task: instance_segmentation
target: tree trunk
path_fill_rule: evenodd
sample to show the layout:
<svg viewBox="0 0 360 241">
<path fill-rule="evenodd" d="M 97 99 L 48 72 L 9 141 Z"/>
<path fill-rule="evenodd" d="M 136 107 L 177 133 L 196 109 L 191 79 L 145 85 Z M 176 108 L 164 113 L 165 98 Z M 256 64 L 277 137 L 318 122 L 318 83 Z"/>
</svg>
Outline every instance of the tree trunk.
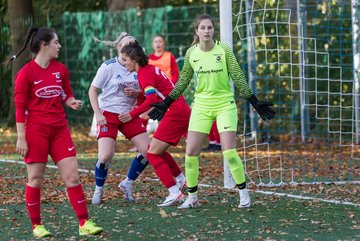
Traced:
<svg viewBox="0 0 360 241">
<path fill-rule="evenodd" d="M 138 0 L 136 1 L 132 0 L 107 0 L 107 4 L 109 12 L 123 10 L 131 8 L 136 8 L 140 9 L 145 8 L 150 8 L 163 6 L 165 1 L 163 0 Z"/>
<path fill-rule="evenodd" d="M 12 52 L 15 53 L 19 51 L 23 46 L 26 39 L 26 35 L 29 27 L 33 24 L 33 11 L 32 0 L 7 0 L 8 8 L 8 15 L 10 24 Z M 23 66 L 29 59 L 29 53 L 27 49 L 22 55 L 13 62 L 12 67 L 12 77 L 11 96 L 8 118 L 8 122 L 9 126 L 15 126 L 15 107 L 13 99 L 14 91 L 14 83 L 16 74 Z"/>
</svg>

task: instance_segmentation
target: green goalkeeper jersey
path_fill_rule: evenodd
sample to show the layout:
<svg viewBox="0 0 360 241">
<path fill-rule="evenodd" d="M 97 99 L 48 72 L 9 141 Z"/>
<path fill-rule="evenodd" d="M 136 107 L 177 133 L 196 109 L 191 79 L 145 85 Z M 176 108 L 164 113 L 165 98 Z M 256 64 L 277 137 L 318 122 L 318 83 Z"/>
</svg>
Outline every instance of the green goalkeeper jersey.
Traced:
<svg viewBox="0 0 360 241">
<path fill-rule="evenodd" d="M 197 79 L 197 84 L 194 96 L 194 103 L 196 106 L 203 107 L 221 108 L 229 105 L 229 103 L 234 103 L 234 94 L 231 88 L 230 79 L 231 78 L 241 94 L 248 98 L 253 94 L 238 63 L 230 47 L 221 41 L 216 41 L 214 48 L 210 51 L 202 51 L 198 44 L 191 47 L 186 52 L 184 64 L 180 77 L 173 91 L 169 95 L 171 98 L 176 99 L 183 93 L 192 79 L 194 72 Z"/>
</svg>

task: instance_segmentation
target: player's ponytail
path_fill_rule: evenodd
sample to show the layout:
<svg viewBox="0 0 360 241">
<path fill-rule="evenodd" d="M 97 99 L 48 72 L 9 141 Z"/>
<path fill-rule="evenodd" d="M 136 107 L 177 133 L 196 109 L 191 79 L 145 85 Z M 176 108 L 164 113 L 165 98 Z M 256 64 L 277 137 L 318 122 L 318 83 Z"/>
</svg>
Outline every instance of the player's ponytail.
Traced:
<svg viewBox="0 0 360 241">
<path fill-rule="evenodd" d="M 199 43 L 199 39 L 198 35 L 195 34 L 193 38 L 193 41 L 191 45 L 192 46 L 198 43 Z"/>
<path fill-rule="evenodd" d="M 34 26 L 33 26 L 29 28 L 27 35 L 26 40 L 22 49 L 15 54 L 11 57 L 9 58 L 7 62 L 10 63 L 12 63 L 15 59 L 21 55 L 21 54 L 26 48 L 30 40 L 34 33 L 35 33 L 40 29 Z"/>
<path fill-rule="evenodd" d="M 135 40 L 136 39 L 132 36 L 125 32 L 121 32 L 115 41 L 105 40 L 100 40 L 99 38 L 95 37 L 93 37 L 93 41 L 101 43 L 112 48 L 117 48 L 125 38 L 131 38 Z"/>
</svg>

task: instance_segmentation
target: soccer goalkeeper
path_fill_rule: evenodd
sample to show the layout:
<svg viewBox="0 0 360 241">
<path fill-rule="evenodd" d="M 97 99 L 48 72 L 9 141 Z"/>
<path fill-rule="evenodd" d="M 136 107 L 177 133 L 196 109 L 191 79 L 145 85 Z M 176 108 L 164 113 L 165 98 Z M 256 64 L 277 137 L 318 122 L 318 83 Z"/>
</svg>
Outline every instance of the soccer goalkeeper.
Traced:
<svg viewBox="0 0 360 241">
<path fill-rule="evenodd" d="M 220 134 L 221 144 L 223 155 L 228 164 L 237 186 L 239 190 L 240 201 L 239 208 L 250 207 L 250 198 L 246 186 L 246 182 L 243 164 L 236 150 L 236 134 L 238 118 L 234 95 L 230 85 L 230 75 L 237 89 L 245 96 L 255 109 L 262 119 L 268 120 L 274 117 L 275 111 L 270 107 L 273 103 L 259 101 L 250 89 L 231 49 L 224 42 L 213 40 L 214 28 L 214 23 L 211 16 L 204 14 L 197 17 L 194 22 L 195 38 L 193 46 L 188 49 L 185 58 L 184 66 L 179 79 L 173 91 L 161 102 L 150 105 L 155 108 L 148 115 L 153 119 L 160 120 L 171 104 L 183 93 L 190 82 L 194 73 L 196 74 L 198 83 L 195 93 L 193 106 L 190 119 L 186 150 L 185 163 L 185 174 L 189 191 L 189 194 L 186 200 L 179 208 L 190 208 L 197 207 L 199 202 L 197 197 L 199 168 L 199 156 L 202 144 L 209 132 L 212 124 L 216 119 L 218 130 Z"/>
</svg>

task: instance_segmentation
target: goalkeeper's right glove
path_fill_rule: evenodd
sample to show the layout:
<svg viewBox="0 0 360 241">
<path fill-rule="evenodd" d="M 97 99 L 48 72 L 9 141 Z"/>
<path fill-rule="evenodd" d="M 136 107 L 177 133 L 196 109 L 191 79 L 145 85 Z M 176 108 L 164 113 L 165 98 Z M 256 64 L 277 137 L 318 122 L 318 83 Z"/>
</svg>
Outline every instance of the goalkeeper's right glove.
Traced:
<svg viewBox="0 0 360 241">
<path fill-rule="evenodd" d="M 159 102 L 152 104 L 149 105 L 152 107 L 154 107 L 155 108 L 148 113 L 148 114 L 151 119 L 160 121 L 162 119 L 166 112 L 169 107 L 174 101 L 175 100 L 168 96 L 161 102 Z"/>
<path fill-rule="evenodd" d="M 272 107 L 273 103 L 265 101 L 259 101 L 255 95 L 252 95 L 248 100 L 255 109 L 256 111 L 264 121 L 267 120 L 273 119 L 276 113 Z"/>
</svg>

